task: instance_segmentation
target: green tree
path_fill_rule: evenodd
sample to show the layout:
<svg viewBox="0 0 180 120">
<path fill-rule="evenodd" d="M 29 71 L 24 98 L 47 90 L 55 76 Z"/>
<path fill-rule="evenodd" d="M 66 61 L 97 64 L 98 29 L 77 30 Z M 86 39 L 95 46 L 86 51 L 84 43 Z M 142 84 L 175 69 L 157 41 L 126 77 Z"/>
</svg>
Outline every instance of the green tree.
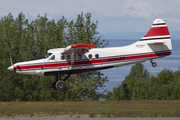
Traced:
<svg viewBox="0 0 180 120">
<path fill-rule="evenodd" d="M 147 99 L 148 97 L 148 84 L 149 72 L 145 69 L 141 63 L 136 63 L 138 64 L 133 65 L 129 74 L 129 75 L 126 76 L 124 81 L 116 88 L 113 88 L 112 96 L 112 100 L 138 100 Z"/>
<path fill-rule="evenodd" d="M 146 91 L 145 88 L 142 87 L 145 86 L 146 82 L 146 80 L 149 76 L 149 73 L 146 68 L 145 70 L 143 66 L 141 63 L 136 63 L 138 64 L 133 65 L 129 74 L 129 76 L 128 74 L 123 82 L 123 84 L 127 84 L 127 88 L 129 91 L 128 99 L 143 99 L 139 97 L 141 96 L 145 96 L 146 92 L 145 94 Z"/>
<path fill-rule="evenodd" d="M 105 97 L 106 101 L 112 101 L 113 100 L 112 93 L 111 91 L 107 91 L 107 93 Z"/>
<path fill-rule="evenodd" d="M 170 85 L 173 81 L 174 79 L 174 75 L 172 71 L 168 69 L 165 69 L 163 70 L 157 75 L 156 84 L 158 87 L 157 91 L 156 92 L 156 99 L 161 100 L 163 100 L 170 99 L 171 93 L 172 89 L 171 91 Z"/>
<path fill-rule="evenodd" d="M 148 71 L 145 69 L 144 69 L 142 64 L 140 63 L 133 65 L 130 72 L 126 77 L 122 84 L 117 87 L 113 88 L 113 91 L 108 91 L 106 96 L 106 100 L 176 100 L 180 99 L 180 89 L 179 91 L 180 83 L 180 70 L 176 71 L 173 73 L 171 70 L 167 69 L 162 70 L 157 76 L 151 76 L 150 78 Z"/>
<path fill-rule="evenodd" d="M 171 94 L 170 99 L 173 100 L 179 100 L 180 98 L 180 88 L 179 90 L 180 86 L 180 70 L 179 70 L 175 72 L 174 73 L 174 78 L 173 82 L 170 83 L 171 90 Z"/>
<path fill-rule="evenodd" d="M 45 55 L 48 49 L 55 48 L 66 47 L 69 45 L 80 42 L 94 44 L 98 47 L 102 47 L 108 44 L 103 42 L 106 40 L 100 41 L 100 37 L 95 37 L 98 35 L 97 28 L 97 24 L 90 21 L 91 17 L 90 13 L 85 14 L 85 19 L 82 13 L 77 16 L 76 22 L 72 21 L 68 22 L 67 21 L 64 16 L 56 22 L 53 20 L 48 20 L 47 16 L 40 16 L 39 14 L 37 19 L 31 22 L 28 22 L 23 13 L 20 13 L 17 18 L 13 18 L 12 14 L 8 14 L 8 15 L 0 19 L 0 42 L 1 40 L 0 49 L 1 54 L 0 59 L 0 101 L 40 101 L 63 100 L 98 100 L 102 97 L 104 97 L 104 93 L 98 93 L 96 90 L 99 88 L 103 88 L 104 84 L 107 80 L 100 71 L 95 71 L 83 73 L 76 75 L 72 75 L 72 77 L 67 80 L 67 88 L 62 91 L 56 91 L 51 88 L 51 85 L 55 78 L 54 76 L 44 77 L 39 77 L 27 75 L 18 74 L 12 75 L 14 74 L 6 69 L 10 66 L 9 52 L 13 59 L 13 63 L 27 60 Z"/>
<path fill-rule="evenodd" d="M 104 88 L 104 82 L 108 82 L 107 77 L 103 77 L 103 74 L 99 71 L 92 71 L 88 72 L 82 73 L 76 75 L 72 75 L 66 83 L 70 85 L 68 86 L 71 86 L 69 90 L 73 93 L 72 95 L 73 100 L 99 100 L 100 98 L 104 98 L 104 93 L 99 93 L 96 90 L 99 88 Z M 96 29 L 97 29 L 97 20 L 96 23 L 94 23 L 90 21 L 91 18 L 91 14 L 89 13 L 85 14 L 85 19 L 82 12 L 81 14 L 78 15 L 77 18 L 76 22 L 72 21 L 68 24 L 68 29 L 67 27 L 68 33 L 67 35 L 66 33 L 66 46 L 77 43 L 87 43 L 96 45 L 98 47 L 103 47 L 108 45 L 108 42 L 104 43 L 105 41 L 104 39 L 101 43 L 100 41 L 100 37 L 96 37 L 96 36 L 98 33 Z"/>
</svg>

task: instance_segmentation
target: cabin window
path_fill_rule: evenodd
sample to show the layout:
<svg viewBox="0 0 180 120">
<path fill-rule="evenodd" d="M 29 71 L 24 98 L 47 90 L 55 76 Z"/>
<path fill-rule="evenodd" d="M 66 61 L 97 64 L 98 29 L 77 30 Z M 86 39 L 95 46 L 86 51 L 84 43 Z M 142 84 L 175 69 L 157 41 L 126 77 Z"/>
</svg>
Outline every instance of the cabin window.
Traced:
<svg viewBox="0 0 180 120">
<path fill-rule="evenodd" d="M 45 56 L 45 58 L 47 58 L 51 55 L 53 54 L 51 53 L 47 53 Z"/>
<path fill-rule="evenodd" d="M 76 55 L 74 55 L 74 59 L 76 59 Z"/>
<path fill-rule="evenodd" d="M 55 60 L 55 55 L 54 55 L 49 59 L 51 60 Z"/>
<path fill-rule="evenodd" d="M 66 57 L 69 61 L 71 59 L 70 55 L 67 55 Z"/>
<path fill-rule="evenodd" d="M 82 55 L 80 53 L 78 56 L 79 59 L 82 59 Z"/>
<path fill-rule="evenodd" d="M 92 54 L 89 54 L 89 58 L 92 58 Z"/>
<path fill-rule="evenodd" d="M 99 58 L 99 54 L 96 54 L 95 57 L 98 58 Z"/>
<path fill-rule="evenodd" d="M 63 54 L 61 57 L 61 60 L 64 60 L 65 58 L 65 56 Z"/>
</svg>

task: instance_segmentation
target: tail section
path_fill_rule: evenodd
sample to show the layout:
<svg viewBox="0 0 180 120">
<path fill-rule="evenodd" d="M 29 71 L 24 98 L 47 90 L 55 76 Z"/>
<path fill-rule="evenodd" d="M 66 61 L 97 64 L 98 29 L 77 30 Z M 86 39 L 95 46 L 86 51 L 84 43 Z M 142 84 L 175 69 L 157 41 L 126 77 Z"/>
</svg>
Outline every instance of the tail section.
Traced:
<svg viewBox="0 0 180 120">
<path fill-rule="evenodd" d="M 159 37 L 162 39 L 163 38 L 170 38 L 170 36 L 168 28 L 166 24 L 163 20 L 159 19 L 156 19 L 153 23 L 150 30 L 149 31 L 142 39 L 150 38 L 154 38 L 152 39 Z"/>
<path fill-rule="evenodd" d="M 154 21 L 150 29 L 146 35 L 138 41 L 142 41 L 147 43 L 153 50 L 153 47 L 156 52 L 156 48 L 159 47 L 160 50 L 161 48 L 161 51 L 166 51 L 164 50 L 168 51 L 167 50 L 171 51 L 172 49 L 170 34 L 167 26 L 165 22 L 161 19 L 158 19 L 154 20 Z M 155 45 L 157 44 L 162 44 L 160 45 Z"/>
</svg>

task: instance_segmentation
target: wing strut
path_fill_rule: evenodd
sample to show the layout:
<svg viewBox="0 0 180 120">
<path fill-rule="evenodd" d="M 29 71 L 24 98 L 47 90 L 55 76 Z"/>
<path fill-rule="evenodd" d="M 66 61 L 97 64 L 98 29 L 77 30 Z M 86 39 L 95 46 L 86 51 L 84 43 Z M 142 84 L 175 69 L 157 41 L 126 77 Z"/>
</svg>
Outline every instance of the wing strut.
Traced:
<svg viewBox="0 0 180 120">
<path fill-rule="evenodd" d="M 74 63 L 74 52 L 72 50 L 71 55 L 71 69 L 73 69 Z"/>
</svg>

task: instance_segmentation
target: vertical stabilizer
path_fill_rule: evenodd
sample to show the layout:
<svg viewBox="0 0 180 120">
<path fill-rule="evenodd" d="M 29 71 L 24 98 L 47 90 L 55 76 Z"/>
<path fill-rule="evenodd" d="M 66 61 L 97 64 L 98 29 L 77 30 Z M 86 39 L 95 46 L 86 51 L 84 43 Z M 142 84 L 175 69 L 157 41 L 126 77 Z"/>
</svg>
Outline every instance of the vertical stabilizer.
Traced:
<svg viewBox="0 0 180 120">
<path fill-rule="evenodd" d="M 154 20 L 154 21 L 150 29 L 146 35 L 142 38 L 139 40 L 142 41 L 147 42 L 147 44 L 156 43 L 163 43 L 167 46 L 166 50 L 172 50 L 171 40 L 169 31 L 167 26 L 165 22 L 161 19 L 158 19 Z"/>
</svg>

